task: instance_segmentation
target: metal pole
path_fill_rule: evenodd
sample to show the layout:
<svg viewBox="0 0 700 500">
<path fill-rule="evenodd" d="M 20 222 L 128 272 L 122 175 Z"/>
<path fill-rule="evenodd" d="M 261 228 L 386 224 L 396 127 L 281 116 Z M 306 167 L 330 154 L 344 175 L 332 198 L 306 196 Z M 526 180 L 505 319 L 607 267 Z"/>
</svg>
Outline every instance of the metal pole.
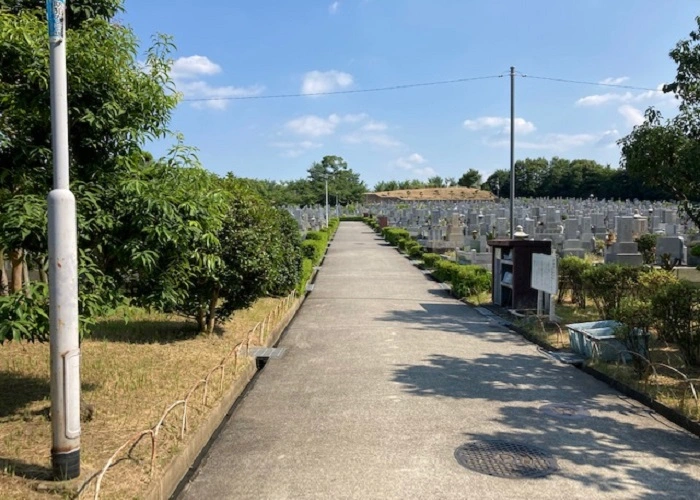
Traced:
<svg viewBox="0 0 700 500">
<path fill-rule="evenodd" d="M 328 188 L 328 175 L 326 175 L 325 182 L 325 193 L 326 213 L 326 227 L 329 227 L 329 209 Z"/>
<path fill-rule="evenodd" d="M 68 122 L 65 24 L 65 0 L 47 0 L 47 13 L 49 30 L 51 111 L 54 185 L 48 196 L 48 252 L 49 259 L 51 402 L 52 447 L 51 452 L 53 473 L 56 479 L 65 480 L 80 476 L 80 352 L 78 326 L 78 274 L 76 209 L 75 198 L 69 189 Z"/>
<path fill-rule="evenodd" d="M 515 162 L 514 158 L 515 122 L 515 105 L 514 101 L 515 95 L 515 67 L 510 67 L 511 89 L 511 99 L 510 122 L 510 236 L 513 240 L 515 229 L 515 215 L 514 211 L 515 191 Z"/>
</svg>

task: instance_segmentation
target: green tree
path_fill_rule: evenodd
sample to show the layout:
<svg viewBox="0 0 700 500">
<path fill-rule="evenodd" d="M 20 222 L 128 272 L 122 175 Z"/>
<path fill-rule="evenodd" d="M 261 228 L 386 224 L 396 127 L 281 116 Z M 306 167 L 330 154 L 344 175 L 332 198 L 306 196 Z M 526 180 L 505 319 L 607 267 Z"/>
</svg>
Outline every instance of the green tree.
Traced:
<svg viewBox="0 0 700 500">
<path fill-rule="evenodd" d="M 482 177 L 478 170 L 474 169 L 470 169 L 463 174 L 460 178 L 457 183 L 460 186 L 472 188 L 473 187 L 479 187 L 482 183 Z"/>
<path fill-rule="evenodd" d="M 178 99 L 169 76 L 171 43 L 168 37 L 157 37 L 145 56 L 146 66 L 139 62 L 137 40 L 129 27 L 111 20 L 122 8 L 122 0 L 68 2 L 67 29 L 67 48 L 70 165 L 72 184 L 78 203 L 81 319 L 86 319 L 117 298 L 113 277 L 107 274 L 104 265 L 115 253 L 109 242 L 116 242 L 112 234 L 118 216 L 113 209 L 117 204 L 119 191 L 133 169 L 144 164 L 143 144 L 148 140 L 165 136 L 167 124 Z M 0 187 L 0 249 L 5 248 L 17 271 L 28 263 L 42 271 L 46 256 L 46 194 L 51 189 L 52 172 L 48 40 L 44 1 L 0 1 Z M 20 272 L 14 272 L 13 289 L 29 289 Z M 129 270 L 112 268 L 121 274 Z M 41 304 L 41 297 L 37 296 L 34 304 Z M 44 286 L 38 293 L 46 295 Z"/>
<path fill-rule="evenodd" d="M 443 178 L 438 175 L 436 175 L 427 179 L 426 187 L 437 188 L 441 188 L 445 186 L 445 183 Z"/>
<path fill-rule="evenodd" d="M 659 188 L 673 196 L 679 203 L 680 207 L 696 224 L 700 223 L 700 134 L 700 16 L 696 20 L 697 28 L 689 34 L 688 39 L 679 41 L 669 55 L 677 65 L 677 74 L 674 82 L 664 86 L 664 92 L 673 92 L 680 101 L 680 114 L 669 120 L 664 120 L 659 112 L 652 108 L 648 109 L 645 115 L 646 120 L 618 143 L 622 146 L 621 164 L 631 176 L 639 179 L 647 186 Z"/>
<path fill-rule="evenodd" d="M 325 204 L 325 185 L 327 179 L 328 183 L 329 204 L 337 203 L 346 204 L 360 201 L 367 188 L 365 184 L 360 180 L 360 176 L 347 166 L 347 162 L 340 156 L 324 156 L 321 162 L 316 162 L 308 169 L 309 193 L 309 204 Z"/>
</svg>

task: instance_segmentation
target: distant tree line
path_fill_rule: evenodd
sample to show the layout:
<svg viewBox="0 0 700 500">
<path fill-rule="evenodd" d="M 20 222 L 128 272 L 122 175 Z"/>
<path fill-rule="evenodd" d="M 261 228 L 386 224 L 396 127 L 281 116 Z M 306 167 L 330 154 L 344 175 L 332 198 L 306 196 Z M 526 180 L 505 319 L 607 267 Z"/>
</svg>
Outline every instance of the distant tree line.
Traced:
<svg viewBox="0 0 700 500">
<path fill-rule="evenodd" d="M 392 191 L 401 190 L 431 188 L 456 187 L 455 186 L 476 188 L 480 187 L 482 178 L 480 173 L 473 168 L 466 172 L 458 179 L 451 177 L 443 178 L 438 175 L 429 178 L 425 181 L 417 179 L 398 181 L 394 180 L 388 181 L 381 181 L 374 185 L 374 192 Z"/>
<path fill-rule="evenodd" d="M 592 196 L 599 199 L 630 199 L 665 200 L 674 198 L 661 187 L 650 186 L 644 183 L 642 178 L 633 175 L 626 170 L 613 168 L 609 165 L 604 166 L 592 160 L 582 159 L 569 160 L 563 158 L 555 157 L 550 160 L 541 158 L 518 160 L 515 164 L 515 197 L 539 197 L 588 198 Z M 488 177 L 482 188 L 506 199 L 510 196 L 510 170 L 499 169 Z"/>
<path fill-rule="evenodd" d="M 348 167 L 347 163 L 342 157 L 334 156 L 326 156 L 319 162 L 314 162 L 308 170 L 308 177 L 289 181 L 277 181 L 261 179 L 245 178 L 239 179 L 242 183 L 265 199 L 277 206 L 306 206 L 318 204 L 325 204 L 326 178 L 328 182 L 328 199 L 330 205 L 346 205 L 360 201 L 367 190 L 367 186 L 360 180 L 360 176 Z"/>
</svg>

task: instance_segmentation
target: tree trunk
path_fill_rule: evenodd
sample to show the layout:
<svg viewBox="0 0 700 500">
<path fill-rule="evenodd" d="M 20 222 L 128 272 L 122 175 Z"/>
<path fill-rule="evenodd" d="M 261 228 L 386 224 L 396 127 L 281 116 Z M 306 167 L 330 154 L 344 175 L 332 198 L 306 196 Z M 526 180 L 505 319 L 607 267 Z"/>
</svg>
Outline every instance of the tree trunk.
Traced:
<svg viewBox="0 0 700 500">
<path fill-rule="evenodd" d="M 198 328 L 200 332 L 204 332 L 206 327 L 205 322 L 205 309 L 204 307 L 200 307 L 197 314 L 197 318 Z"/>
<path fill-rule="evenodd" d="M 8 279 L 5 267 L 5 260 L 4 255 L 5 249 L 0 247 L 0 296 L 6 296 L 9 292 L 9 286 Z"/>
<path fill-rule="evenodd" d="M 216 309 L 218 302 L 220 291 L 218 287 L 213 290 L 210 300 L 207 322 L 207 333 L 213 333 L 215 325 L 216 317 Z"/>
<path fill-rule="evenodd" d="M 12 266 L 12 277 L 11 290 L 14 294 L 14 292 L 18 292 L 22 290 L 23 261 L 23 253 L 21 249 L 16 249 L 10 252 L 10 258 Z"/>
<path fill-rule="evenodd" d="M 42 257 L 35 259 L 38 267 L 40 279 L 41 282 L 48 284 L 47 261 L 47 257 Z"/>
<path fill-rule="evenodd" d="M 23 273 L 23 289 L 26 296 L 28 297 L 31 295 L 30 288 L 29 268 L 27 263 L 26 252 L 23 261 L 22 269 Z"/>
</svg>

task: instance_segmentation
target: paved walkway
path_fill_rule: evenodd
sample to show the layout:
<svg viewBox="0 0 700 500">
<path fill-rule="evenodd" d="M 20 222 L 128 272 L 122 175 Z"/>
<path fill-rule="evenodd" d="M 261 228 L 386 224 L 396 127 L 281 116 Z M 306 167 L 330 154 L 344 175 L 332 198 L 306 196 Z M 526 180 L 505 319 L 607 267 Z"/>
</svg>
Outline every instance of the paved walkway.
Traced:
<svg viewBox="0 0 700 500">
<path fill-rule="evenodd" d="M 610 498 L 663 499 L 700 498 L 700 441 L 644 407 L 576 369 L 545 358 L 534 346 L 454 299 L 360 223 L 342 223 L 313 290 L 280 344 L 289 349 L 282 359 L 270 361 L 227 424 L 181 497 L 188 499 L 262 499 L 317 498 L 399 499 Z M 560 471 L 540 479 L 505 479 L 470 471 L 455 462 L 455 448 L 474 439 L 500 439 L 537 446 L 555 455 Z M 576 404 L 590 412 L 590 417 L 575 419 L 548 416 L 538 409 L 548 403 Z"/>
</svg>

